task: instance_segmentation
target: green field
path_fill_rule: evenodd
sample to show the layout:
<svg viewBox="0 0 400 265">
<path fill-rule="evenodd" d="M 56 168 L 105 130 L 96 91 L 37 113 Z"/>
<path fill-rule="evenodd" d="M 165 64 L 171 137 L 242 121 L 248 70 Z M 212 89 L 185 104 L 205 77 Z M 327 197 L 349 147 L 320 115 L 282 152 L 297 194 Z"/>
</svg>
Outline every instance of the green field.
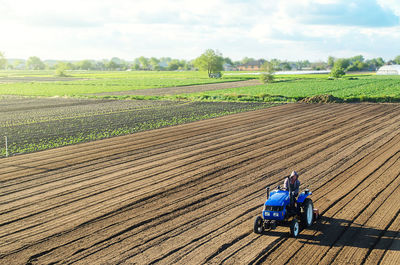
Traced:
<svg viewBox="0 0 400 265">
<path fill-rule="evenodd" d="M 302 99 L 319 95 L 330 95 L 346 102 L 361 102 L 365 101 L 372 102 L 400 102 L 400 76 L 353 75 L 350 75 L 341 79 L 330 80 L 327 75 L 316 75 L 302 76 L 299 75 L 295 76 L 276 76 L 276 81 L 270 84 L 220 90 L 197 93 L 179 95 L 178 98 L 195 100 L 230 101 L 281 101 L 294 102 Z"/>
<path fill-rule="evenodd" d="M 0 71 L 0 95 L 47 96 L 88 97 L 88 94 L 125 91 L 153 88 L 171 87 L 245 80 L 259 77 L 251 74 L 247 75 L 234 75 L 238 72 L 232 72 L 220 79 L 209 79 L 206 73 L 194 71 L 134 71 L 130 72 L 124 71 L 117 71 L 113 72 L 107 71 L 68 71 L 69 78 L 57 79 L 52 71 Z M 330 95 L 344 102 L 360 102 L 364 101 L 375 102 L 400 102 L 400 76 L 377 76 L 372 74 L 356 75 L 347 75 L 343 78 L 331 80 L 327 74 L 314 74 L 312 75 L 276 75 L 276 81 L 270 84 L 194 93 L 190 94 L 181 94 L 169 96 L 126 96 L 120 97 L 116 96 L 110 98 L 131 99 L 152 99 L 210 101 L 239 101 L 262 102 L 295 102 L 310 97 L 321 95 Z"/>
<path fill-rule="evenodd" d="M 130 72 L 126 71 L 96 71 L 92 72 L 86 71 L 71 71 L 67 73 L 70 79 L 66 78 L 62 78 L 63 81 L 59 81 L 52 71 L 0 71 L 0 95 L 42 96 L 83 96 L 87 94 L 107 92 L 116 92 L 121 91 L 152 88 L 171 87 L 224 82 L 246 80 L 248 77 L 229 77 L 218 79 L 209 79 L 206 73 L 193 71 L 180 72 L 174 71 L 134 71 Z M 45 78 L 53 77 L 53 81 L 40 81 L 40 77 Z"/>
<path fill-rule="evenodd" d="M 7 154 L 12 155 L 37 151 L 68 145 L 91 141 L 128 134 L 201 120 L 218 117 L 235 113 L 254 110 L 273 106 L 273 104 L 257 103 L 225 102 L 160 101 L 116 100 L 100 100 L 73 98 L 47 97 L 34 98 L 30 97 L 4 96 L 0 101 L 0 157 L 6 156 L 5 137 L 7 135 Z"/>
</svg>

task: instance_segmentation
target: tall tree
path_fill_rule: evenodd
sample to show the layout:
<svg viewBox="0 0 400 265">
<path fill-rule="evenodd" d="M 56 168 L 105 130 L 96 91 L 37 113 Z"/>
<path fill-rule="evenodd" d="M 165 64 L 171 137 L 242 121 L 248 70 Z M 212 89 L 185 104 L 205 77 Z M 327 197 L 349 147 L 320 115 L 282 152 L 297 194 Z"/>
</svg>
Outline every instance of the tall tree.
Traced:
<svg viewBox="0 0 400 265">
<path fill-rule="evenodd" d="M 159 66 L 160 60 L 156 59 L 158 58 L 152 57 L 151 57 L 149 61 L 149 63 L 151 67 L 152 70 L 156 70 L 156 71 L 160 70 L 160 64 Z"/>
<path fill-rule="evenodd" d="M 350 64 L 350 60 L 346 58 L 339 58 L 341 59 L 337 59 L 334 64 L 334 67 L 339 68 L 346 69 L 348 68 Z"/>
<path fill-rule="evenodd" d="M 79 69 L 84 70 L 90 70 L 93 66 L 92 62 L 89 60 L 83 60 L 79 62 L 78 61 L 77 65 Z"/>
<path fill-rule="evenodd" d="M 27 68 L 33 70 L 41 70 L 45 69 L 45 65 L 41 60 L 40 58 L 36 56 L 31 56 L 33 57 L 29 57 L 27 61 Z"/>
<path fill-rule="evenodd" d="M 352 57 L 349 59 L 351 63 L 352 62 L 364 62 L 364 57 L 362 55 L 359 55 Z"/>
<path fill-rule="evenodd" d="M 224 58 L 223 58 L 221 53 L 217 51 L 215 51 L 211 49 L 207 49 L 203 54 L 194 60 L 194 66 L 200 70 L 205 71 L 207 71 L 209 77 L 212 77 L 213 74 L 216 74 L 223 70 L 223 66 Z"/>
<path fill-rule="evenodd" d="M 168 64 L 168 65 L 167 69 L 172 71 L 177 70 L 181 67 L 180 61 L 178 59 L 175 59 L 171 60 Z"/>
<path fill-rule="evenodd" d="M 282 69 L 283 70 L 291 70 L 292 68 L 290 64 L 286 61 L 284 62 L 282 62 L 280 66 Z"/>
<path fill-rule="evenodd" d="M 111 70 L 115 70 L 119 68 L 121 66 L 114 60 L 110 60 L 106 65 L 107 68 Z"/>
<path fill-rule="evenodd" d="M 65 77 L 67 76 L 66 71 L 70 69 L 68 64 L 64 62 L 61 61 L 59 62 L 55 65 L 56 69 L 56 76 Z"/>
<path fill-rule="evenodd" d="M 138 58 L 140 65 L 141 69 L 144 70 L 148 70 L 150 65 L 149 62 L 148 58 L 147 58 L 143 56 L 142 56 Z"/>
<path fill-rule="evenodd" d="M 232 60 L 228 57 L 225 57 L 224 59 L 224 63 L 228 64 L 233 66 L 234 64 Z"/>
<path fill-rule="evenodd" d="M 380 67 L 384 65 L 385 63 L 385 62 L 381 57 L 377 57 L 379 58 L 376 58 L 376 60 L 378 67 Z"/>
</svg>

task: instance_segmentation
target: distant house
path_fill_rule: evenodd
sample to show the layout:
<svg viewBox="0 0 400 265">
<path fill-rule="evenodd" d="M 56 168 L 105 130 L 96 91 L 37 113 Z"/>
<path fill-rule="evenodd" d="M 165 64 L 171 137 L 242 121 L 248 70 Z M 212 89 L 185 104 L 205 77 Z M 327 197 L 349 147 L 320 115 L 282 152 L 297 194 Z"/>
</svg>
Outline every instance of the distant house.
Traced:
<svg viewBox="0 0 400 265">
<path fill-rule="evenodd" d="M 400 65 L 385 65 L 381 67 L 380 67 L 377 72 L 376 74 L 379 75 L 400 75 Z"/>
<path fill-rule="evenodd" d="M 239 71 L 260 71 L 262 64 L 266 61 L 261 59 L 259 60 L 251 61 L 245 64 L 238 65 L 238 67 L 237 67 Z"/>
</svg>

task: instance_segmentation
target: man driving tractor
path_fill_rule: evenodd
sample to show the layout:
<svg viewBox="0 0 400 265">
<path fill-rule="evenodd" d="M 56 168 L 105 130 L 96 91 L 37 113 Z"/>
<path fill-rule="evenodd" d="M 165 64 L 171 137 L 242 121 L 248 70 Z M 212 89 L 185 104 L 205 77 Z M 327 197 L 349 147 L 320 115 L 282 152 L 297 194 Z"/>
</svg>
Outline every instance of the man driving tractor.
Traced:
<svg viewBox="0 0 400 265">
<path fill-rule="evenodd" d="M 285 188 L 283 189 L 289 190 L 289 183 L 292 191 L 294 192 L 295 196 L 296 197 L 297 197 L 299 190 L 300 185 L 300 181 L 298 179 L 298 174 L 296 171 L 292 171 L 291 176 L 290 174 L 290 179 L 288 182 L 288 178 L 285 179 L 283 187 Z"/>
<path fill-rule="evenodd" d="M 313 193 L 306 189 L 299 194 L 300 183 L 297 172 L 293 171 L 290 176 L 286 176 L 283 187 L 277 186 L 277 188 L 269 192 L 269 187 L 267 187 L 267 198 L 262 212 L 262 216 L 257 216 L 254 222 L 253 231 L 257 234 L 262 234 L 265 229 L 275 229 L 277 225 L 285 225 L 289 224 L 290 232 L 293 237 L 297 237 L 300 231 L 299 223 L 305 228 L 311 226 L 314 221 L 319 215 L 318 209 L 313 208 L 313 203 L 309 196 Z"/>
<path fill-rule="evenodd" d="M 298 196 L 300 184 L 300 182 L 298 179 L 298 174 L 296 171 L 292 171 L 290 178 L 286 178 L 284 182 L 283 188 L 287 190 L 289 190 L 289 184 L 290 186 L 290 190 L 294 193 L 290 196 L 291 201 L 291 205 L 293 205 L 295 200 L 294 199 Z"/>
</svg>

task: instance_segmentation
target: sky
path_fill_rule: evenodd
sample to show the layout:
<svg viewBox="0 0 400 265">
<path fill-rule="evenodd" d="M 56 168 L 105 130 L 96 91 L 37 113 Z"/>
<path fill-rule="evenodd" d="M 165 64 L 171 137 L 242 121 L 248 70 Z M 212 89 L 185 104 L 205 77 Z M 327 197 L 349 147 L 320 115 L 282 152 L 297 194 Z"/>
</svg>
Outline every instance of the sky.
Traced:
<svg viewBox="0 0 400 265">
<path fill-rule="evenodd" d="M 361 54 L 366 58 L 383 57 L 386 61 L 400 55 L 400 0 L 200 0 L 70 0 L 66 1 L 50 0 L 0 0 L 0 50 L 8 58 L 17 58 L 26 59 L 31 56 L 39 56 L 42 60 L 51 59 L 61 60 L 106 59 L 117 57 L 128 61 L 141 56 L 150 57 L 169 57 L 190 60 L 196 58 L 207 49 L 213 49 L 234 60 L 240 60 L 245 57 L 296 61 L 306 59 L 312 61 L 327 60 L 328 56 L 340 57 L 349 57 Z"/>
</svg>

